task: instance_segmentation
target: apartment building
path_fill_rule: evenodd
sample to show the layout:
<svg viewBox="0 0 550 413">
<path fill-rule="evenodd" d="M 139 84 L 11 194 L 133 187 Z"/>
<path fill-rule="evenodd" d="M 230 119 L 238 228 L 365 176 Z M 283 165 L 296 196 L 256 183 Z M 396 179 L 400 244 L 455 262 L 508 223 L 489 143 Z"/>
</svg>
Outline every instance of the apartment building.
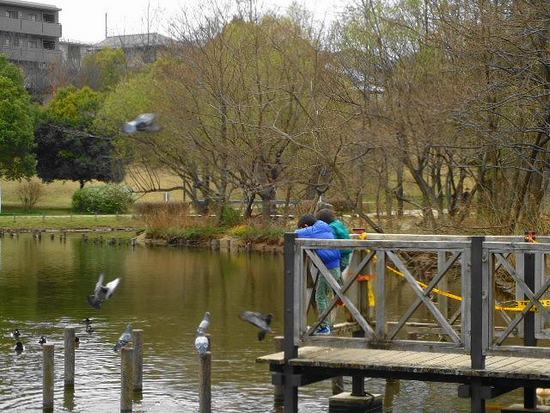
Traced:
<svg viewBox="0 0 550 413">
<path fill-rule="evenodd" d="M 62 32 L 62 28 L 59 22 L 59 13 L 60 9 L 53 5 L 16 0 L 0 0 L 0 53 L 4 54 L 12 61 L 23 64 L 25 69 L 29 63 L 44 66 L 59 59 L 61 55 L 58 45 Z"/>
</svg>

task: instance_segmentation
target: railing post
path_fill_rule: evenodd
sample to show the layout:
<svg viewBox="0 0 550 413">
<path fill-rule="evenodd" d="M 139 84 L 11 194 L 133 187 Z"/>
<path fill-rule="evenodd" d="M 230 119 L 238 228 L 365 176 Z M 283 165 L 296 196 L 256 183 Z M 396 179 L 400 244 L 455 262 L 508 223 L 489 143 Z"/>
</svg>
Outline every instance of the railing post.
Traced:
<svg viewBox="0 0 550 413">
<path fill-rule="evenodd" d="M 298 357 L 298 347 L 294 344 L 295 327 L 296 317 L 302 317 L 302 314 L 296 314 L 295 309 L 297 307 L 294 299 L 295 295 L 294 286 L 295 278 L 303 274 L 295 274 L 295 260 L 296 248 L 296 233 L 286 233 L 284 237 L 284 270 L 285 274 L 284 287 L 284 341 L 283 345 L 284 351 L 284 365 L 283 369 L 284 381 L 283 385 L 284 399 L 284 409 L 285 413 L 297 413 L 298 409 L 298 389 L 293 382 L 294 368 L 288 364 L 288 360 Z"/>
<path fill-rule="evenodd" d="M 524 335 L 523 342 L 524 346 L 537 346 L 537 340 L 535 334 L 535 313 L 531 311 L 528 311 L 524 318 Z M 524 282 L 531 291 L 535 292 L 535 255 L 531 253 L 526 253 L 524 256 Z M 524 408 L 529 409 L 535 409 L 537 404 L 536 391 L 536 387 L 531 386 L 529 387 L 524 387 Z M 524 299 L 529 299 L 526 295 Z"/>
<path fill-rule="evenodd" d="M 477 370 L 485 368 L 485 356 L 483 352 L 483 336 L 484 332 L 483 319 L 483 245 L 484 237 L 480 236 L 476 236 L 471 238 L 471 249 L 470 253 L 471 261 L 471 267 L 469 284 L 470 306 L 469 310 L 470 312 L 470 345 L 471 368 Z M 482 396 L 481 392 L 482 388 L 482 382 L 478 379 L 472 379 L 471 384 L 471 413 L 480 413 L 485 412 L 485 401 Z"/>
</svg>

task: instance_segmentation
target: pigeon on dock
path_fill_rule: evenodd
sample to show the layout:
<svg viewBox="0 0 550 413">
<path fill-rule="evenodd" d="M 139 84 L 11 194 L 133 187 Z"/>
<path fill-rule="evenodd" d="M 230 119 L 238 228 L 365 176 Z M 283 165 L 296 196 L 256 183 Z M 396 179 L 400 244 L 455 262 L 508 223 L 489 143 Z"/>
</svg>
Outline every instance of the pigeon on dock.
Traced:
<svg viewBox="0 0 550 413">
<path fill-rule="evenodd" d="M 210 313 L 206 312 L 204 316 L 197 329 L 197 335 L 202 335 L 206 334 L 209 328 L 210 324 Z"/>
<path fill-rule="evenodd" d="M 119 338 L 113 349 L 116 352 L 122 348 L 123 347 L 124 347 L 132 341 L 132 327 L 131 323 L 129 323 L 126 329 Z"/>
<path fill-rule="evenodd" d="M 131 121 L 127 122 L 123 125 L 123 130 L 126 134 L 131 135 L 137 132 L 157 132 L 160 130 L 160 126 L 155 123 L 156 115 L 152 113 L 146 113 L 140 115 L 135 119 Z"/>
<path fill-rule="evenodd" d="M 263 315 L 262 313 L 250 311 L 243 311 L 240 315 L 240 319 L 248 322 L 260 329 L 258 333 L 258 340 L 261 341 L 265 339 L 266 334 L 272 332 L 270 325 L 273 317 L 272 314 Z"/>
<path fill-rule="evenodd" d="M 45 337 L 43 336 L 41 336 L 38 342 L 41 345 L 45 344 L 47 341 Z"/>
<path fill-rule="evenodd" d="M 105 285 L 103 285 L 104 278 L 104 274 L 101 273 L 95 287 L 94 294 L 87 297 L 88 302 L 92 307 L 96 309 L 100 309 L 103 302 L 109 299 L 117 288 L 120 282 L 120 278 L 116 278 Z"/>
<path fill-rule="evenodd" d="M 21 336 L 21 334 L 18 329 L 16 329 L 10 334 L 12 338 L 17 339 Z"/>
</svg>

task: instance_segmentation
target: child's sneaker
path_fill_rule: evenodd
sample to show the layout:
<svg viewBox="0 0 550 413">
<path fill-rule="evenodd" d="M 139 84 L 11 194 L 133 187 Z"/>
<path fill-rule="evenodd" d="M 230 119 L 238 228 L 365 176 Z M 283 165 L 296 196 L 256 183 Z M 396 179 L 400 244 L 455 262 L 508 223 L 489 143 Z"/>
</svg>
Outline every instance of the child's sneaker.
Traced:
<svg viewBox="0 0 550 413">
<path fill-rule="evenodd" d="M 329 335 L 331 334 L 331 330 L 330 327 L 326 326 L 325 326 L 318 328 L 318 329 L 315 334 L 316 335 Z"/>
</svg>

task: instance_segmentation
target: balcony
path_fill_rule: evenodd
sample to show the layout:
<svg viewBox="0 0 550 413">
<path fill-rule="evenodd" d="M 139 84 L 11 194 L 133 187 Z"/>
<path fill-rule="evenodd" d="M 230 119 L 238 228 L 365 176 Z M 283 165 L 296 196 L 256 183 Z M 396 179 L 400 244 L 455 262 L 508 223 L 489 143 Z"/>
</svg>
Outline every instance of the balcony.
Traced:
<svg viewBox="0 0 550 413">
<path fill-rule="evenodd" d="M 24 34 L 39 35 L 59 38 L 62 34 L 62 26 L 57 23 L 51 23 L 20 19 L 14 19 L 0 15 L 0 30 L 8 32 L 22 33 Z"/>
<path fill-rule="evenodd" d="M 57 60 L 61 59 L 61 51 L 57 50 L 35 49 L 29 49 L 5 47 L 0 47 L 0 52 L 6 55 L 9 60 L 14 60 L 22 62 L 52 63 Z"/>
</svg>

